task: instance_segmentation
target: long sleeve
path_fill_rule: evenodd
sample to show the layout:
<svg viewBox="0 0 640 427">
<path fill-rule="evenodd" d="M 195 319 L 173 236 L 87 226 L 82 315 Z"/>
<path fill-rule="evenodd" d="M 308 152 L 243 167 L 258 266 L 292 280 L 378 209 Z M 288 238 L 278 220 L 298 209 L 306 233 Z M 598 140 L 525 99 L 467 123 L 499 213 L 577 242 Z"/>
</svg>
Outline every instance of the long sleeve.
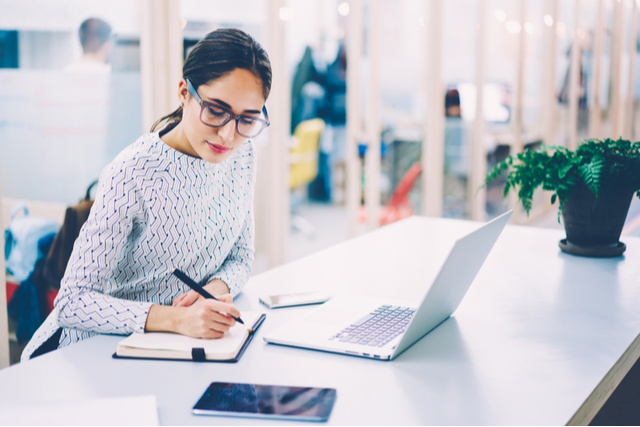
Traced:
<svg viewBox="0 0 640 427">
<path fill-rule="evenodd" d="M 130 235 L 136 232 L 136 221 L 142 220 L 143 203 L 136 187 L 136 182 L 131 169 L 115 162 L 103 170 L 95 200 L 88 219 L 83 227 L 75 244 L 61 287 L 61 291 L 55 302 L 58 313 L 58 322 L 60 326 L 101 333 L 127 334 L 136 331 L 143 331 L 151 303 L 127 300 L 108 295 L 110 275 L 123 253 L 123 249 Z"/>
<path fill-rule="evenodd" d="M 254 227 L 253 208 L 251 208 L 246 215 L 242 230 L 227 257 L 223 263 L 210 279 L 219 279 L 225 282 L 229 288 L 230 292 L 234 297 L 238 295 L 248 280 L 250 276 L 254 259 Z"/>
</svg>

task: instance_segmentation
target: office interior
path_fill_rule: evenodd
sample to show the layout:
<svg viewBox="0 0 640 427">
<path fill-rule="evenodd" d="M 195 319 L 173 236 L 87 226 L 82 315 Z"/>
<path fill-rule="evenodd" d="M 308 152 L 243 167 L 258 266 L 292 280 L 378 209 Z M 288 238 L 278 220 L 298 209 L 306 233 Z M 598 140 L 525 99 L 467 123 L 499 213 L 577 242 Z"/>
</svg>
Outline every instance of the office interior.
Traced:
<svg viewBox="0 0 640 427">
<path fill-rule="evenodd" d="M 507 156 L 546 144 L 576 148 L 583 139 L 612 137 L 640 141 L 640 0 L 74 0 L 0 0 L 0 224 L 6 229 L 14 207 L 25 203 L 31 215 L 63 221 L 66 208 L 79 202 L 103 169 L 120 151 L 148 131 L 153 121 L 175 109 L 182 62 L 199 39 L 218 27 L 235 27 L 246 31 L 267 48 L 274 72 L 273 87 L 267 103 L 272 126 L 255 139 L 259 162 L 255 199 L 256 255 L 254 276 L 413 215 L 486 221 L 515 208 L 511 224 L 561 229 L 557 208 L 542 190 L 535 195 L 532 213 L 526 214 L 514 197 L 503 198 L 504 179 L 484 185 L 485 173 Z M 81 22 L 90 17 L 104 19 L 112 28 L 106 72 L 70 73 L 67 68 L 83 55 L 77 32 Z M 22 347 L 15 334 L 16 322 L 5 310 L 17 285 L 11 276 L 2 276 L 0 298 L 0 369 L 18 362 Z M 622 234 L 640 237 L 640 203 L 634 198 Z M 49 303 L 58 291 L 54 287 L 46 293 Z"/>
</svg>

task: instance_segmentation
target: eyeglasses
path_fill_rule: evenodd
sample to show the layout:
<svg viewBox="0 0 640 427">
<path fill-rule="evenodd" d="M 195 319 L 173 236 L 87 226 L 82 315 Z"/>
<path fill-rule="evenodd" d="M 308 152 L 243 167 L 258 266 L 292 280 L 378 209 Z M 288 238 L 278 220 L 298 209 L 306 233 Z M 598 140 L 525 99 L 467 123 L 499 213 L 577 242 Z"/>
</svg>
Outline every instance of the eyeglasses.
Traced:
<svg viewBox="0 0 640 427">
<path fill-rule="evenodd" d="M 187 88 L 191 94 L 201 106 L 200 119 L 203 124 L 214 128 L 218 128 L 224 126 L 231 120 L 235 120 L 236 126 L 236 130 L 238 134 L 246 138 L 252 138 L 257 136 L 266 128 L 270 125 L 270 123 L 266 107 L 263 105 L 262 112 L 264 119 L 255 116 L 247 115 L 236 115 L 221 106 L 209 102 L 203 101 L 189 80 L 187 79 Z"/>
</svg>

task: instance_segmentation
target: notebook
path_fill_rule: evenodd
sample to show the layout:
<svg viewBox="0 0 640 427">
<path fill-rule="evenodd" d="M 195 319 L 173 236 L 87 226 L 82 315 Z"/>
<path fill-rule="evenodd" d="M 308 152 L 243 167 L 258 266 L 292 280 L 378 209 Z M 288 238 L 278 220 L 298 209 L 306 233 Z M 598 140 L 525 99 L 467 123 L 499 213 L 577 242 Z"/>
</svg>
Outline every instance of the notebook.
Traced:
<svg viewBox="0 0 640 427">
<path fill-rule="evenodd" d="M 223 338 L 217 339 L 203 339 L 193 338 L 175 333 L 161 332 L 134 333 L 119 342 L 114 358 L 126 358 L 172 360 L 202 361 L 213 362 L 237 362 L 252 339 L 256 329 L 262 324 L 266 315 L 259 312 L 243 312 L 242 317 L 245 325 L 238 323 L 227 332 Z"/>
</svg>

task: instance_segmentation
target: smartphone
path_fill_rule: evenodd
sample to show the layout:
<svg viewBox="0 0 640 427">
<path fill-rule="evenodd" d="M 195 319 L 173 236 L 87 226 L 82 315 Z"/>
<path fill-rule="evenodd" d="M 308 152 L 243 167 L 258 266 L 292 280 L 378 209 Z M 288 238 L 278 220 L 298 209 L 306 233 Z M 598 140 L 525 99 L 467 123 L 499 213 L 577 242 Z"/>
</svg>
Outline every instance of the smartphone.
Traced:
<svg viewBox="0 0 640 427">
<path fill-rule="evenodd" d="M 264 296 L 259 297 L 260 302 L 265 305 L 270 309 L 313 304 L 323 303 L 331 299 L 331 295 L 323 291 L 313 291 L 315 292 L 296 293 L 292 293 L 276 295 Z"/>
<path fill-rule="evenodd" d="M 301 421 L 327 421 L 333 407 L 336 397 L 336 390 L 331 388 L 300 387 L 219 382 L 212 382 L 193 408 L 193 413 L 197 415 L 207 415 L 275 419 Z"/>
</svg>

